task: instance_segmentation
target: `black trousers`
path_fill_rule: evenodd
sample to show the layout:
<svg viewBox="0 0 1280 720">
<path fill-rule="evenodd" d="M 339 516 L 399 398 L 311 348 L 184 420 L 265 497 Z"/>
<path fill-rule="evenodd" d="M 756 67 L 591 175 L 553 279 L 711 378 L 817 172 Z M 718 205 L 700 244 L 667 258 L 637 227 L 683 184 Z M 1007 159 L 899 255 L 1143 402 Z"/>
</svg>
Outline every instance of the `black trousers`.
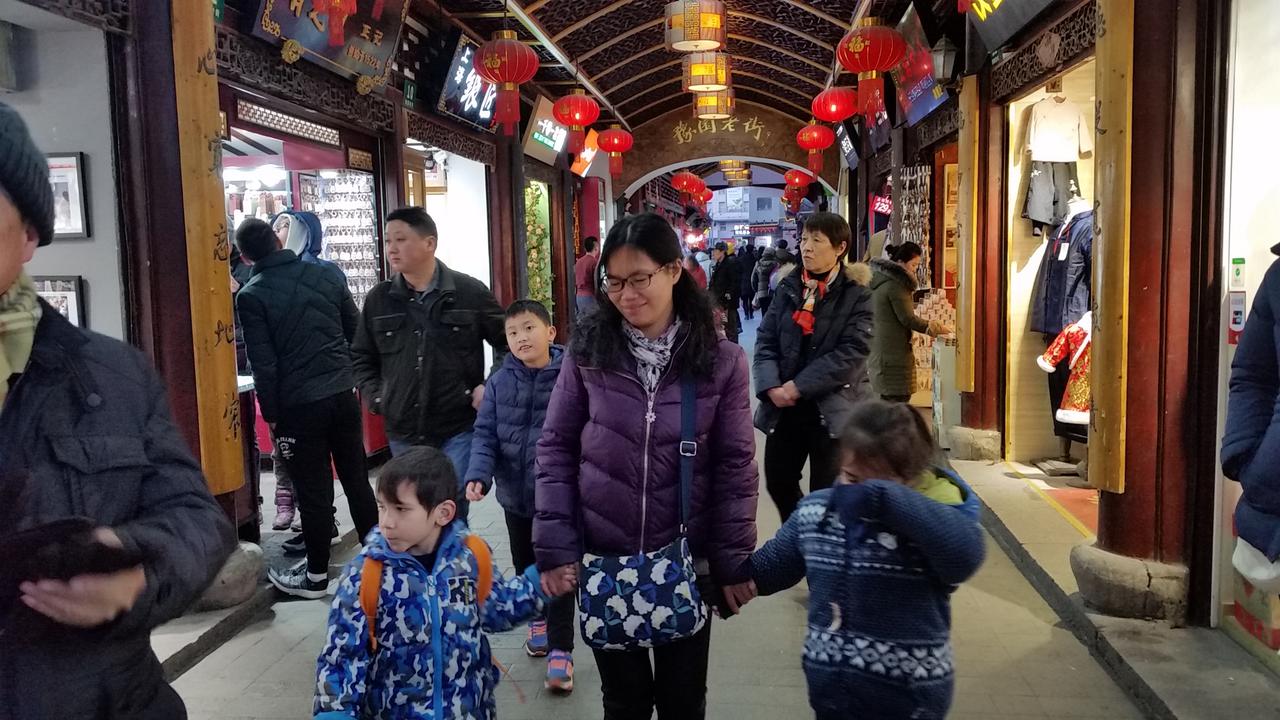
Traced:
<svg viewBox="0 0 1280 720">
<path fill-rule="evenodd" d="M 276 440 L 286 467 L 293 481 L 295 497 L 301 515 L 309 572 L 319 574 L 328 572 L 331 532 L 334 521 L 334 491 L 330 466 L 336 467 L 359 537 L 363 540 L 378 521 L 376 501 L 370 484 L 364 447 L 360 406 L 354 392 L 346 391 L 319 401 L 284 409 L 276 425 Z"/>
<path fill-rule="evenodd" d="M 767 314 L 769 308 L 772 301 L 773 297 L 772 295 L 767 295 L 760 299 L 760 312 L 762 316 Z"/>
<path fill-rule="evenodd" d="M 809 492 L 829 488 L 834 484 L 839 468 L 838 442 L 831 438 L 815 403 L 802 401 L 798 406 L 782 409 L 776 429 L 766 440 L 764 463 L 767 489 L 784 523 L 788 519 L 804 495 L 800 488 L 804 465 L 808 461 L 810 468 Z"/>
<path fill-rule="evenodd" d="M 574 624 L 576 609 L 575 595 L 572 593 L 552 599 L 548 604 L 545 620 L 548 625 L 548 641 L 550 650 L 559 650 L 572 653 L 574 646 Z M 511 548 L 512 562 L 517 573 L 522 572 L 536 562 L 533 545 L 533 519 L 505 512 Z"/>
<path fill-rule="evenodd" d="M 747 293 L 742 296 L 741 303 L 744 315 L 748 319 L 753 319 L 755 315 L 755 309 L 753 303 L 753 293 Z"/>
<path fill-rule="evenodd" d="M 650 720 L 656 707 L 659 720 L 701 720 L 705 717 L 711 621 L 693 637 L 650 650 L 618 651 L 593 650 L 601 678 L 605 720 Z"/>
</svg>

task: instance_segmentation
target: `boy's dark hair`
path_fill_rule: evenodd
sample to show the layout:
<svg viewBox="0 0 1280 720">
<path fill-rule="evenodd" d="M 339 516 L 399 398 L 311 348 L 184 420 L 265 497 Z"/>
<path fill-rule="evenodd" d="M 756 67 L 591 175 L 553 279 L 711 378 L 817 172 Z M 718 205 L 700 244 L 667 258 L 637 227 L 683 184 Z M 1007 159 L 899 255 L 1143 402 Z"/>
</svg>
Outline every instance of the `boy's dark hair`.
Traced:
<svg viewBox="0 0 1280 720">
<path fill-rule="evenodd" d="M 429 511 L 446 500 L 458 500 L 458 479 L 452 463 L 442 451 L 435 447 L 414 447 L 401 455 L 394 457 L 383 465 L 378 477 L 376 491 L 385 500 L 397 499 L 399 488 L 405 484 L 412 485 L 419 503 Z"/>
<path fill-rule="evenodd" d="M 511 304 L 506 310 L 504 315 L 504 319 L 511 319 L 522 314 L 533 314 L 547 326 L 552 326 L 552 320 L 550 314 L 544 305 L 537 301 L 530 299 L 522 299 Z"/>
<path fill-rule="evenodd" d="M 589 253 L 595 250 L 598 243 L 598 238 L 594 236 L 588 236 L 582 240 L 582 246 L 584 253 Z"/>
<path fill-rule="evenodd" d="M 833 213 L 823 212 L 817 212 L 809 216 L 804 223 L 804 231 L 814 233 L 822 233 L 829 240 L 832 247 L 839 247 L 842 243 L 846 249 L 839 255 L 842 261 L 852 247 L 852 234 L 848 222 L 841 216 Z"/>
<path fill-rule="evenodd" d="M 279 239 L 269 223 L 257 218 L 250 218 L 243 221 L 235 233 L 236 244 L 245 260 L 256 263 L 279 249 Z"/>
<path fill-rule="evenodd" d="M 858 404 L 854 409 L 840 439 L 842 450 L 855 456 L 862 463 L 892 473 L 895 477 L 910 482 L 932 464 L 934 449 L 933 438 L 925 419 L 907 403 L 891 403 L 878 400 L 869 400 Z"/>
<path fill-rule="evenodd" d="M 413 206 L 394 210 L 386 218 L 387 223 L 398 221 L 406 223 L 420 235 L 424 237 L 438 237 L 436 223 L 422 207 Z"/>
</svg>

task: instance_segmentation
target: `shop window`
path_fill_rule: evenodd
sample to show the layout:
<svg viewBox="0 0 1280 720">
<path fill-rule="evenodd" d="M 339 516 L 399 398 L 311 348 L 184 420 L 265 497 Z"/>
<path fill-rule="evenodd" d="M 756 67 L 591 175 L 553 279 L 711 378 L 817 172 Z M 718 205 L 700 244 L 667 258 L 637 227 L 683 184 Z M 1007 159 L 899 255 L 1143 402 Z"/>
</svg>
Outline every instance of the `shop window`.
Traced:
<svg viewBox="0 0 1280 720">
<path fill-rule="evenodd" d="M 756 211 L 772 211 L 772 199 L 767 197 L 763 197 L 761 198 L 757 198 L 756 203 Z"/>
</svg>

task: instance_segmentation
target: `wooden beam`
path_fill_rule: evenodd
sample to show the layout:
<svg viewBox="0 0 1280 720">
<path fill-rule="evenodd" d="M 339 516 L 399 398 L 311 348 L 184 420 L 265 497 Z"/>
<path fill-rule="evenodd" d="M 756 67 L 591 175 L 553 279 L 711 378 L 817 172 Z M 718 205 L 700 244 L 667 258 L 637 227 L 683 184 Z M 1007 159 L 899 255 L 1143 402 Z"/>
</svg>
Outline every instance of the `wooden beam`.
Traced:
<svg viewBox="0 0 1280 720">
<path fill-rule="evenodd" d="M 834 52 L 834 46 L 813 36 L 764 17 L 748 13 L 730 10 L 727 15 L 738 17 L 755 22 L 758 22 L 793 34 L 809 42 L 817 45 L 830 52 Z"/>
<path fill-rule="evenodd" d="M 605 16 L 630 3 L 632 0 L 617 0 L 587 16 L 555 35 L 551 37 L 552 41 L 558 43 L 561 39 L 586 26 L 597 19 Z"/>
<path fill-rule="evenodd" d="M 626 32 L 608 39 L 576 59 L 578 63 L 584 62 L 591 57 L 619 42 L 636 34 L 644 31 L 657 25 L 662 25 L 664 21 L 661 17 L 655 20 L 638 26 Z"/>
<path fill-rule="evenodd" d="M 830 69 L 821 64 L 791 51 L 760 39 L 736 34 L 729 34 L 727 38 L 743 42 L 747 42 L 767 48 L 788 56 L 825 73 Z"/>
<path fill-rule="evenodd" d="M 623 82 L 605 91 L 611 95 L 616 93 L 622 88 L 638 80 L 658 72 L 681 64 L 683 59 L 675 59 L 646 71 L 637 74 L 629 77 Z"/>
<path fill-rule="evenodd" d="M 807 3 L 801 2 L 798 0 L 781 0 L 785 3 L 805 11 L 834 25 L 846 33 L 850 28 L 850 24 L 819 9 Z"/>
</svg>

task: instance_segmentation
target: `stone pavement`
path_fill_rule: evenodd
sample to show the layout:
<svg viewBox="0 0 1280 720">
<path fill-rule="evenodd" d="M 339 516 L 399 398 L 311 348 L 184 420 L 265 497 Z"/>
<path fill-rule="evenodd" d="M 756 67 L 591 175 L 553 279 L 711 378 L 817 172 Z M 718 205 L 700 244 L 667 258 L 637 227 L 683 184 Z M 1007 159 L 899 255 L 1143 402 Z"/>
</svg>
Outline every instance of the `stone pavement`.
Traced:
<svg viewBox="0 0 1280 720">
<path fill-rule="evenodd" d="M 1000 550 L 989 542 L 987 563 L 975 578 L 953 596 L 954 640 L 958 671 L 957 696 L 950 717 L 960 720 L 984 718 L 1141 718 L 1140 713 L 1070 632 L 1059 627 L 1058 618 Z M 328 601 L 281 601 L 272 610 L 174 682 L 195 720 L 288 719 L 309 717 L 315 681 L 315 660 L 324 642 Z M 713 632 L 708 718 L 728 720 L 810 716 L 799 656 L 804 627 L 807 593 L 803 586 L 775 596 L 756 600 L 739 617 L 715 625 Z M 576 691 L 569 697 L 554 697 L 542 688 L 544 662 L 523 655 L 523 630 L 491 637 L 496 657 L 512 672 L 499 689 L 499 716 L 508 720 L 547 718 L 574 720 L 601 717 L 599 678 L 589 651 L 576 652 Z M 472 507 L 473 527 L 491 543 L 501 566 L 510 560 L 501 512 L 493 498 Z M 778 515 L 762 489 L 759 517 L 761 542 L 777 532 Z"/>
</svg>

